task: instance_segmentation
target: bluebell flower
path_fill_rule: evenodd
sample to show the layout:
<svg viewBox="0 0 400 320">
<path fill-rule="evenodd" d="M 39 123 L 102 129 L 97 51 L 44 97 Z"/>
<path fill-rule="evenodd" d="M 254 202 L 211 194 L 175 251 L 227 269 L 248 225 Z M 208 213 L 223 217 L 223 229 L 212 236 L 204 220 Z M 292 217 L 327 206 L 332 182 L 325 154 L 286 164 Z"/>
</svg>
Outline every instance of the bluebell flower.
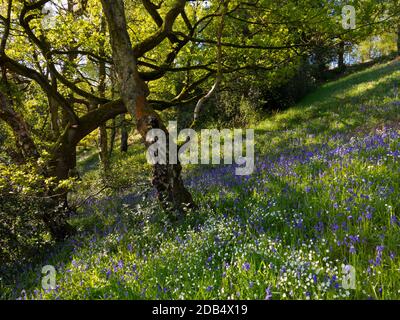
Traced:
<svg viewBox="0 0 400 320">
<path fill-rule="evenodd" d="M 250 268 L 250 264 L 247 262 L 246 262 L 242 265 L 242 269 L 246 271 L 249 271 Z"/>
<path fill-rule="evenodd" d="M 265 293 L 266 291 L 266 295 L 265 300 L 272 300 L 272 296 L 271 287 L 267 287 Z"/>
<path fill-rule="evenodd" d="M 123 268 L 124 264 L 122 260 L 119 260 L 118 263 L 118 268 L 121 269 Z"/>
</svg>

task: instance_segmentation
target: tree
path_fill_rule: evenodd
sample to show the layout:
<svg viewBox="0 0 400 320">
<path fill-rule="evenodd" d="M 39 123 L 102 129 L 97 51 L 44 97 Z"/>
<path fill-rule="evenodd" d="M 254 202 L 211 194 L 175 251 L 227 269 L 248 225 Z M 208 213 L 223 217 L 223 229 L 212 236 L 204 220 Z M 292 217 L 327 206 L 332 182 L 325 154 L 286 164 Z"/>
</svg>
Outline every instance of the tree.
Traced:
<svg viewBox="0 0 400 320">
<path fill-rule="evenodd" d="M 400 23 L 397 28 L 397 53 L 399 57 L 400 55 Z"/>
<path fill-rule="evenodd" d="M 292 0 L 282 3 L 270 0 L 246 2 L 236 0 L 224 1 L 195 1 L 169 0 L 156 3 L 149 0 L 101 0 L 64 1 L 58 0 L 16 1 L 9 0 L 1 7 L 0 22 L 1 33 L 0 60 L 3 82 L 11 84 L 28 103 L 20 104 L 21 112 L 9 112 L 1 118 L 15 131 L 23 127 L 34 143 L 39 158 L 47 178 L 53 178 L 60 184 L 76 174 L 76 146 L 90 134 L 100 128 L 100 143 L 103 162 L 108 166 L 108 145 L 107 122 L 127 112 L 131 114 L 146 146 L 152 142 L 145 139 L 149 130 L 159 128 L 168 133 L 158 113 L 169 108 L 187 108 L 203 97 L 212 85 L 219 82 L 222 74 L 228 79 L 240 77 L 248 83 L 257 78 L 270 84 L 281 83 L 318 44 L 336 46 L 338 37 L 349 36 L 374 25 L 376 19 L 355 31 L 337 31 L 337 16 L 328 14 L 336 5 L 334 1 L 302 1 Z M 183 185 L 180 164 L 153 166 L 153 183 L 164 207 L 182 213 L 186 206 L 193 206 L 193 199 Z M 64 210 L 51 210 L 56 226 L 50 216 L 47 222 L 55 238 L 64 238 L 67 232 L 65 212 L 68 188 L 49 191 L 53 206 Z M 113 95 L 112 68 L 116 73 L 119 86 L 119 99 Z M 54 10 L 51 24 L 42 23 L 47 19 L 46 10 Z M 369 12 L 371 1 L 360 1 L 360 6 Z M 2 91 L 6 101 L 13 101 L 13 93 Z M 23 139 L 15 132 L 16 141 Z M 221 3 L 229 3 L 223 11 Z M 104 18 L 109 30 L 105 30 Z M 125 142 L 128 135 L 122 134 Z M 40 123 L 42 130 L 37 130 Z"/>
<path fill-rule="evenodd" d="M 137 66 L 137 59 L 132 52 L 132 46 L 128 32 L 125 14 L 124 4 L 122 0 L 101 0 L 107 20 L 110 33 L 113 56 L 113 60 L 119 80 L 120 92 L 123 101 L 128 111 L 136 118 L 137 128 L 147 146 L 151 145 L 155 141 L 149 141 L 146 134 L 153 129 L 162 129 L 168 138 L 168 131 L 161 119 L 148 102 L 147 97 L 149 93 L 149 89 L 139 74 Z M 153 164 L 153 185 L 157 189 L 159 198 L 162 204 L 167 208 L 171 206 L 175 210 L 181 213 L 184 206 L 192 207 L 194 203 L 191 195 L 185 188 L 180 174 L 182 169 L 180 163 L 176 164 Z M 162 24 L 162 29 L 157 33 L 141 44 L 137 50 L 145 51 L 160 44 L 171 33 L 174 22 L 185 6 L 186 0 L 180 0 L 175 2 L 173 6 L 166 15 Z"/>
</svg>

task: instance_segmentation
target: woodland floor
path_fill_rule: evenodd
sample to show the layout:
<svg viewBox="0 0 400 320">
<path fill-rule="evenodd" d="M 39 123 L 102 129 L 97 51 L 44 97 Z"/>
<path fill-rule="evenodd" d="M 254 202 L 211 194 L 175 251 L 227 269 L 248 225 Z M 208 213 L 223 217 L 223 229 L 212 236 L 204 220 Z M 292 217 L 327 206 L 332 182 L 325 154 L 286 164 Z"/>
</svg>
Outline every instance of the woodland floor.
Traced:
<svg viewBox="0 0 400 320">
<path fill-rule="evenodd" d="M 186 182 L 200 207 L 197 211 L 190 212 L 183 223 L 172 225 L 158 207 L 153 193 L 146 190 L 148 173 L 143 149 L 134 142 L 127 156 L 116 155 L 113 176 L 118 177 L 120 191 L 111 193 L 104 191 L 93 197 L 102 184 L 97 167 L 95 150 L 80 151 L 80 168 L 84 173 L 81 185 L 71 200 L 81 204 L 78 215 L 71 220 L 80 232 L 73 238 L 50 248 L 34 263 L 15 268 L 12 273 L 3 277 L 3 297 L 8 298 L 35 299 L 326 299 L 400 299 L 400 100 L 394 96 L 393 84 L 400 81 L 400 61 L 394 61 L 369 68 L 324 85 L 292 108 L 275 114 L 254 125 L 256 132 L 256 171 L 249 177 L 234 176 L 234 166 L 225 166 L 185 169 Z M 45 292 L 41 288 L 41 267 L 50 264 L 57 269 L 57 290 Z M 342 284 L 343 266 L 352 265 L 356 272 L 356 289 L 345 289 Z"/>
</svg>

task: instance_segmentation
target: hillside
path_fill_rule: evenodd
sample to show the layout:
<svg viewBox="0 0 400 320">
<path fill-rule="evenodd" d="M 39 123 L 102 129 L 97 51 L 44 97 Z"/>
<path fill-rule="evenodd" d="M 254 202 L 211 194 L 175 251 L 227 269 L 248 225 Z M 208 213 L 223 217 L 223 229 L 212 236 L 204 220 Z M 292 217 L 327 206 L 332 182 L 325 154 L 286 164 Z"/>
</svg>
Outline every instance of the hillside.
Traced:
<svg viewBox="0 0 400 320">
<path fill-rule="evenodd" d="M 3 296 L 8 298 L 37 299 L 270 299 L 400 299 L 400 249 L 400 125 L 400 100 L 395 95 L 394 84 L 400 82 L 400 61 L 391 61 L 326 84 L 308 96 L 296 106 L 268 117 L 256 125 L 256 172 L 247 178 L 233 175 L 233 165 L 196 170 L 185 178 L 200 208 L 188 213 L 183 223 L 171 224 L 160 210 L 151 193 L 138 186 L 133 190 L 124 190 L 117 194 L 101 194 L 88 199 L 84 196 L 79 215 L 71 219 L 80 231 L 74 238 L 49 249 L 37 263 L 22 267 L 20 271 L 3 277 Z M 113 175 L 121 175 L 121 186 L 140 181 L 147 171 L 146 167 L 135 163 L 144 163 L 143 149 L 133 147 L 127 157 L 118 159 Z M 57 289 L 50 292 L 42 291 L 40 282 L 41 268 L 45 265 L 55 265 L 57 272 Z M 81 187 L 89 196 L 99 183 L 99 174 L 83 160 L 80 165 L 88 168 Z M 343 288 L 342 273 L 349 265 L 356 269 L 356 285 L 354 290 Z"/>
</svg>

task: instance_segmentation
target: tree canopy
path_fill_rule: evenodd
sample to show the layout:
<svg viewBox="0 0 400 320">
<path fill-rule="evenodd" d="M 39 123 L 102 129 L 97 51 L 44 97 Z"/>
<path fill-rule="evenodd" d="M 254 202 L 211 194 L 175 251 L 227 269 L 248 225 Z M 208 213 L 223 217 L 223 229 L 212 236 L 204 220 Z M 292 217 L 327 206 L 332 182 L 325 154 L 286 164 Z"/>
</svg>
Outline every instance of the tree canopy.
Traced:
<svg viewBox="0 0 400 320">
<path fill-rule="evenodd" d="M 368 0 L 338 1 L 307 0 L 201 1 L 167 0 L 163 1 L 139 0 L 116 1 L 74 0 L 2 0 L 0 10 L 0 28 L 1 106 L 0 117 L 3 121 L 0 128 L 2 156 L 7 163 L 33 165 L 44 180 L 42 196 L 54 199 L 57 208 L 61 202 L 67 208 L 68 179 L 77 178 L 76 159 L 76 146 L 99 128 L 103 162 L 107 159 L 108 124 L 113 120 L 114 138 L 117 116 L 129 112 L 144 140 L 149 128 L 157 126 L 166 129 L 157 112 L 174 108 L 179 113 L 192 113 L 198 101 L 211 95 L 216 87 L 222 91 L 235 92 L 235 80 L 239 78 L 248 94 L 254 86 L 267 91 L 280 85 L 285 86 L 291 78 L 302 72 L 304 66 L 314 62 L 324 67 L 338 55 L 343 64 L 344 45 L 360 44 L 374 34 L 397 31 L 399 23 L 399 4 L 397 0 L 383 1 Z M 191 201 L 189 194 L 181 200 L 174 197 L 185 194 L 178 167 L 155 167 L 153 184 L 162 196 L 161 201 L 168 199 L 179 207 L 184 201 Z M 356 8 L 356 26 L 347 30 L 342 27 L 342 9 L 347 4 Z M 64 237 L 60 228 L 52 226 L 54 235 Z M 51 213 L 45 220 L 50 225 L 55 225 Z M 178 178 L 171 186 L 166 186 L 171 176 Z"/>
</svg>

